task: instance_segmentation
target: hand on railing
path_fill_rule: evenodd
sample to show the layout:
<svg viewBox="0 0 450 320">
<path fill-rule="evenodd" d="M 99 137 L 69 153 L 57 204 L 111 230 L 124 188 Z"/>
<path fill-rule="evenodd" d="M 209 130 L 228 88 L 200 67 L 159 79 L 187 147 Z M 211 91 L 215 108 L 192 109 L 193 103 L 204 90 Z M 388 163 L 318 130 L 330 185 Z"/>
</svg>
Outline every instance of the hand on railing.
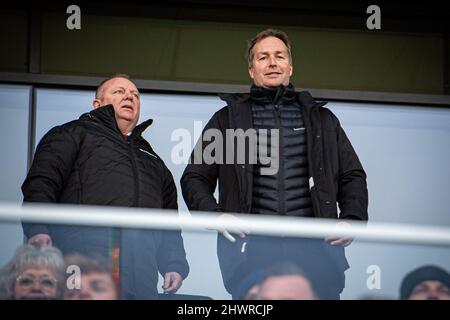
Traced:
<svg viewBox="0 0 450 320">
<path fill-rule="evenodd" d="M 232 242 L 235 242 L 236 240 L 230 233 L 230 232 L 223 228 L 218 230 L 225 238 Z M 233 219 L 238 222 L 239 220 L 237 217 L 231 214 L 228 214 L 226 213 L 221 215 L 217 218 L 222 219 Z M 238 231 L 234 231 L 239 237 L 243 238 L 247 236 L 248 232 L 245 232 L 241 230 L 236 230 Z"/>
<path fill-rule="evenodd" d="M 353 242 L 353 238 L 351 237 L 344 237 L 328 236 L 330 237 L 325 237 L 325 241 L 329 243 L 331 245 L 341 245 L 345 247 L 349 245 Z M 351 227 L 351 224 L 345 221 L 341 221 L 336 224 L 336 227 Z"/>
</svg>

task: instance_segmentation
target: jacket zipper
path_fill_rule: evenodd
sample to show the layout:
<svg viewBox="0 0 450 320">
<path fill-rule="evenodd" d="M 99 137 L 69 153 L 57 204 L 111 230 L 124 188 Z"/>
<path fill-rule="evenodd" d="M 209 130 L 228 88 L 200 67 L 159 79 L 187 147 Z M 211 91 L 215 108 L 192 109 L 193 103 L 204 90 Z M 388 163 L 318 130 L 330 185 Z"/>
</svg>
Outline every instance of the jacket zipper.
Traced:
<svg viewBox="0 0 450 320">
<path fill-rule="evenodd" d="M 139 206 L 139 193 L 140 195 L 139 187 L 139 183 L 137 167 L 132 145 L 130 141 L 127 141 L 128 146 L 132 165 L 132 168 L 134 176 L 135 191 L 134 202 L 134 206 L 137 207 Z"/>
</svg>

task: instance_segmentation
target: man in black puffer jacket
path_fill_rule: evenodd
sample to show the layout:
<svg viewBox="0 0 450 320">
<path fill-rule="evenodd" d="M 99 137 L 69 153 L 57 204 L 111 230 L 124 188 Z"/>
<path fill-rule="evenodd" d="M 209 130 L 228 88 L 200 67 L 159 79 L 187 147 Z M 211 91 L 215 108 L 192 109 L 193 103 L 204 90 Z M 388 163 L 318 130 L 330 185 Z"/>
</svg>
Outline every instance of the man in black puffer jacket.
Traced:
<svg viewBox="0 0 450 320">
<path fill-rule="evenodd" d="M 290 81 L 293 69 L 289 41 L 285 33 L 269 29 L 260 33 L 250 41 L 248 51 L 249 74 L 254 83 L 249 94 L 225 94 L 220 97 L 227 102 L 227 106 L 216 112 L 205 127 L 203 137 L 197 144 L 181 180 L 183 195 L 190 210 L 219 212 L 220 217 L 233 217 L 230 213 L 244 213 L 298 217 L 313 217 L 339 219 L 341 224 L 347 224 L 351 220 L 367 220 L 368 195 L 365 172 L 352 146 L 338 120 L 333 113 L 314 100 L 308 92 L 296 92 Z M 344 272 L 348 267 L 343 248 L 353 241 L 348 238 L 326 238 L 325 240 L 278 238 L 247 235 L 243 232 L 234 237 L 225 230 L 218 235 L 218 256 L 225 287 L 235 298 L 243 282 L 258 268 L 262 269 L 277 261 L 293 260 L 310 276 L 318 296 L 323 299 L 338 299 L 345 284 Z M 214 130 L 221 132 L 224 141 L 230 141 L 229 132 L 238 132 L 235 137 L 251 137 L 251 130 L 257 134 L 256 139 L 249 138 L 245 143 L 224 144 L 223 149 L 217 150 L 214 156 L 222 162 L 198 159 L 198 155 L 204 156 L 211 147 L 208 142 Z M 219 187 L 219 202 L 213 195 L 218 180 Z M 254 153 L 258 154 L 257 161 L 251 162 Z M 336 203 L 339 203 L 340 212 L 338 216 Z"/>
<path fill-rule="evenodd" d="M 117 75 L 103 81 L 98 88 L 93 105 L 95 109 L 82 115 L 79 119 L 51 129 L 42 139 L 37 147 L 33 162 L 22 188 L 25 203 L 36 202 L 154 208 L 177 209 L 177 193 L 172 174 L 141 134 L 153 121 L 148 120 L 136 126 L 140 113 L 140 94 L 134 83 L 125 75 Z M 111 243 L 117 242 L 120 249 L 120 286 L 122 299 L 149 299 L 157 297 L 158 270 L 164 277 L 164 292 L 176 292 L 189 272 L 189 268 L 180 231 L 135 230 L 124 229 L 120 231 L 107 228 L 22 223 L 29 244 L 39 245 L 53 245 L 62 250 L 64 254 L 79 253 L 91 256 L 99 255 L 107 257 L 111 254 Z"/>
</svg>

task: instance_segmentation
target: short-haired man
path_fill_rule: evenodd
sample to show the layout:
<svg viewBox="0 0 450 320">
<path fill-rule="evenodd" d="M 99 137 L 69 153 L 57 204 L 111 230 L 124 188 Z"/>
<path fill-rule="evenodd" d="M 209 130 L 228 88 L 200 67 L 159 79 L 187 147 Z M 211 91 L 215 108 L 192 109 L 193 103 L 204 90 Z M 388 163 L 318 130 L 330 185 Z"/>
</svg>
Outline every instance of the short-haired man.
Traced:
<svg viewBox="0 0 450 320">
<path fill-rule="evenodd" d="M 248 42 L 248 72 L 254 83 L 248 94 L 222 94 L 221 98 L 227 102 L 227 106 L 216 112 L 204 129 L 204 133 L 211 129 L 221 131 L 225 138 L 229 131 L 244 131 L 248 137 L 247 148 L 234 144 L 229 150 L 227 144 L 215 154 L 237 155 L 232 163 L 221 164 L 217 162 L 199 161 L 198 155 L 204 155 L 209 145 L 207 138 L 196 146 L 202 152 L 194 152 L 181 180 L 183 195 L 190 210 L 211 211 L 219 212 L 224 217 L 230 217 L 232 213 L 248 213 L 266 215 L 331 218 L 346 224 L 351 220 L 367 220 L 368 195 L 365 172 L 350 142 L 335 115 L 320 102 L 316 102 L 308 92 L 296 92 L 290 81 L 293 71 L 291 48 L 287 35 L 283 32 L 269 29 L 260 33 Z M 299 241 L 295 239 L 248 236 L 243 232 L 238 233 L 239 238 L 235 239 L 226 230 L 218 234 L 218 255 L 225 287 L 235 297 L 239 283 L 249 273 L 277 260 L 292 259 L 302 267 L 314 283 L 317 296 L 322 299 L 337 299 L 344 286 L 344 272 L 348 267 L 343 248 L 353 241 L 349 238 L 326 238 L 327 241 L 306 239 Z M 213 195 L 218 180 L 220 197 L 217 202 Z M 251 139 L 251 130 L 258 132 L 254 143 Z M 336 203 L 341 209 L 338 215 Z M 257 162 L 252 157 L 256 152 Z"/>
<path fill-rule="evenodd" d="M 142 136 L 143 131 L 153 122 L 149 119 L 137 126 L 140 113 L 140 94 L 135 84 L 125 75 L 119 74 L 105 80 L 98 87 L 93 104 L 94 110 L 84 114 L 77 120 L 52 128 L 42 139 L 37 148 L 33 162 L 22 188 L 25 202 L 39 202 L 153 208 L 177 209 L 177 193 L 172 174 Z M 164 277 L 163 289 L 167 292 L 176 292 L 181 285 L 189 270 L 180 231 L 167 232 L 123 229 L 116 238 L 111 229 L 74 226 L 56 226 L 44 224 L 31 224 L 23 223 L 24 232 L 30 244 L 41 245 L 53 245 L 61 249 L 64 254 L 77 253 L 88 255 L 100 255 L 108 257 L 112 251 L 110 245 L 113 239 L 119 239 L 120 255 L 120 286 L 122 299 L 148 299 L 157 297 L 158 269 Z"/>
</svg>

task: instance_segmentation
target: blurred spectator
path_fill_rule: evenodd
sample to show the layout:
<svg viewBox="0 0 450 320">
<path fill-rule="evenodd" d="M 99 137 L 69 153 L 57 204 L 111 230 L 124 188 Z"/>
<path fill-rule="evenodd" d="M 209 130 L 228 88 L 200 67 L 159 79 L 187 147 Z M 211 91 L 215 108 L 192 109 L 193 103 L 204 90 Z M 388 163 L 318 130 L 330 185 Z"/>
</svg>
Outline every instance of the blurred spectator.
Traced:
<svg viewBox="0 0 450 320">
<path fill-rule="evenodd" d="M 288 262 L 282 262 L 282 263 L 275 265 L 267 270 L 265 279 L 261 283 L 258 290 L 257 299 L 262 300 L 315 300 L 316 296 L 312 287 L 311 283 L 303 271 L 295 264 Z"/>
<path fill-rule="evenodd" d="M 62 294 L 64 267 L 64 261 L 61 253 L 57 248 L 45 246 L 40 248 L 29 245 L 18 247 L 14 256 L 10 262 L 0 270 L 0 299 L 60 299 Z"/>
<path fill-rule="evenodd" d="M 80 285 L 79 289 L 70 289 L 67 285 L 64 292 L 64 300 L 116 300 L 118 297 L 118 291 L 110 269 L 105 260 L 101 257 L 95 258 L 97 259 L 88 258 L 78 254 L 74 254 L 66 257 L 65 261 L 68 267 L 74 265 L 79 267 L 81 272 Z"/>
<path fill-rule="evenodd" d="M 248 274 L 241 282 L 238 291 L 237 295 L 235 298 L 239 300 L 256 300 L 260 284 L 264 278 L 265 278 L 266 274 L 265 270 L 261 269 Z"/>
<path fill-rule="evenodd" d="M 276 264 L 266 269 L 258 271 L 248 276 L 242 283 L 244 287 L 241 286 L 241 290 L 247 287 L 247 291 L 240 296 L 247 300 L 316 300 L 316 295 L 310 281 L 304 272 L 296 263 L 285 261 Z M 256 280 L 259 279 L 259 284 Z"/>
<path fill-rule="evenodd" d="M 450 274 L 445 270 L 439 267 L 431 265 L 427 265 L 418 268 L 412 271 L 405 276 L 402 282 L 400 292 L 400 299 L 405 300 L 450 300 Z"/>
<path fill-rule="evenodd" d="M 254 235 L 249 235 L 244 238 L 236 238 L 236 243 L 241 243 L 246 242 L 245 251 L 241 254 L 244 259 L 239 266 L 235 268 L 233 279 L 235 288 L 232 293 L 234 299 L 243 299 L 242 287 L 245 286 L 257 270 L 263 270 L 273 268 L 274 264 L 278 262 L 289 261 L 301 270 L 302 274 L 307 278 L 312 285 L 317 299 L 324 300 L 333 300 L 341 298 L 336 293 L 337 288 L 343 288 L 345 279 L 344 271 L 347 267 L 346 259 L 341 259 L 344 255 L 344 246 L 332 246 L 321 239 L 316 239 Z M 229 249 L 235 243 L 230 243 Z M 340 270 L 338 278 L 336 271 Z"/>
</svg>

